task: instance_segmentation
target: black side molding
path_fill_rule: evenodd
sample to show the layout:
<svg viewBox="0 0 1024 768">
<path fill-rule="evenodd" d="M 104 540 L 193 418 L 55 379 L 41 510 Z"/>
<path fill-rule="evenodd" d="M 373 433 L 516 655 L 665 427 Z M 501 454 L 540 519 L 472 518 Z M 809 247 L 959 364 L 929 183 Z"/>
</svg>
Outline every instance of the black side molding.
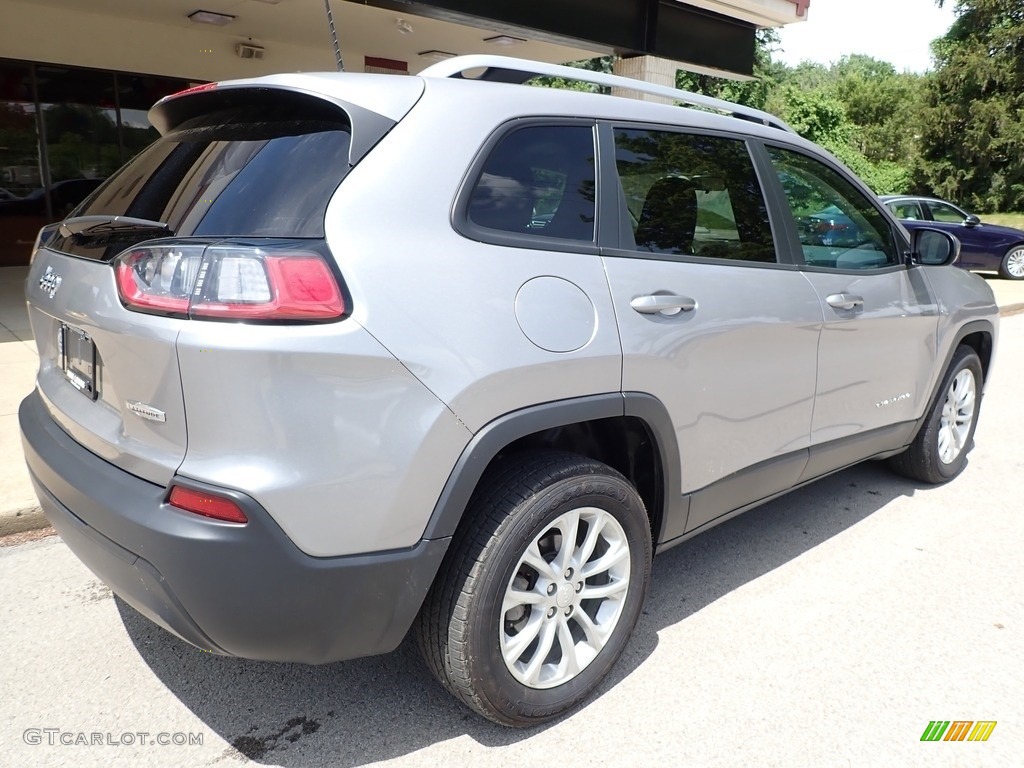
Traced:
<svg viewBox="0 0 1024 768">
<path fill-rule="evenodd" d="M 453 469 L 436 504 L 422 537 L 428 540 L 453 535 L 476 487 L 489 463 L 507 446 L 516 440 L 541 431 L 575 423 L 608 418 L 632 416 L 644 422 L 656 443 L 662 465 L 659 469 L 662 480 L 661 498 L 665 513 L 661 515 L 663 529 L 654 537 L 659 540 L 670 519 L 681 515 L 684 522 L 687 511 L 685 502 L 680 495 L 680 464 L 678 448 L 667 411 L 660 401 L 648 394 L 616 392 L 547 403 L 506 414 L 484 426 L 469 443 Z"/>
</svg>

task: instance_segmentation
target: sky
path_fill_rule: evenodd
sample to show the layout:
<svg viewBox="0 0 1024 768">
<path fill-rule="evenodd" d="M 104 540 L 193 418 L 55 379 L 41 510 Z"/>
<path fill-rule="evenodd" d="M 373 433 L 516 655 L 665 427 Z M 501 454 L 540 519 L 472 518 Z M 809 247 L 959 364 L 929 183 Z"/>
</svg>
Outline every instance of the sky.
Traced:
<svg viewBox="0 0 1024 768">
<path fill-rule="evenodd" d="M 807 21 L 780 28 L 781 50 L 774 53 L 773 58 L 792 66 L 807 60 L 827 65 L 848 54 L 865 54 L 893 64 L 897 71 L 923 72 L 932 68 L 930 46 L 932 40 L 945 34 L 953 20 L 954 0 L 946 0 L 944 8 L 940 10 L 934 0 L 811 0 Z"/>
</svg>

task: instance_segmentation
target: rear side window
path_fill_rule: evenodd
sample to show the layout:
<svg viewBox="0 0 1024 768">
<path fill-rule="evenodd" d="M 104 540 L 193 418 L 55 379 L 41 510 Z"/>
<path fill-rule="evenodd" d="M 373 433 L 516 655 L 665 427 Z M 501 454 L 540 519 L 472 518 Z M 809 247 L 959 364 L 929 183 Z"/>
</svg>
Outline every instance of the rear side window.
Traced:
<svg viewBox="0 0 1024 768">
<path fill-rule="evenodd" d="M 321 114 L 305 120 L 301 114 L 274 114 L 274 110 L 238 108 L 196 118 L 149 147 L 108 181 L 75 215 L 124 215 L 167 223 L 177 236 L 246 236 L 323 238 L 325 210 L 332 194 L 347 173 L 351 129 L 343 113 L 329 120 Z"/>
<path fill-rule="evenodd" d="M 776 255 L 763 194 L 745 143 L 739 140 L 647 129 L 616 129 L 615 134 L 616 164 L 623 191 L 635 249 L 665 255 L 679 255 L 761 262 L 775 262 Z"/>
<path fill-rule="evenodd" d="M 595 210 L 596 188 L 594 139 L 592 125 L 557 125 L 553 126 L 530 126 L 516 129 L 504 135 L 488 154 L 469 194 L 466 215 L 472 227 L 512 234 L 593 242 L 595 235 Z"/>
<path fill-rule="evenodd" d="M 923 220 L 926 218 L 919 203 L 915 201 L 904 201 L 900 202 L 891 202 L 887 206 L 893 214 L 902 219 L 913 220 Z"/>
</svg>

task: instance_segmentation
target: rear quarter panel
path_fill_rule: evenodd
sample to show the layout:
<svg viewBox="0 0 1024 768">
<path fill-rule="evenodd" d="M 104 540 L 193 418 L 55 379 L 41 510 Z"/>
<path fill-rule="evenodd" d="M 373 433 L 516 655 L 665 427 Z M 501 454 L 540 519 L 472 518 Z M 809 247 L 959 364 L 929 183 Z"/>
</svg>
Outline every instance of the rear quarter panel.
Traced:
<svg viewBox="0 0 1024 768">
<path fill-rule="evenodd" d="M 189 446 L 178 474 L 201 481 L 242 490 L 262 505 L 302 551 L 317 557 L 399 549 L 417 544 L 447 477 L 471 436 L 454 415 L 359 325 L 350 319 L 324 325 L 280 326 L 202 322 L 187 322 L 178 339 L 178 354 L 189 427 Z"/>
<path fill-rule="evenodd" d="M 473 100 L 432 97 L 431 89 L 448 90 L 453 84 L 430 82 L 421 102 L 347 177 L 327 210 L 327 238 L 353 299 L 353 316 L 474 432 L 498 416 L 526 406 L 573 397 L 619 391 L 621 383 L 621 350 L 605 274 L 599 256 L 478 243 L 457 233 L 451 223 L 453 204 L 471 161 L 495 129 L 521 112 L 517 104 L 520 85 L 475 89 Z M 545 290 L 534 291 L 532 306 L 525 308 L 529 325 L 558 327 L 575 295 L 570 283 L 590 300 L 590 338 L 579 350 L 551 352 L 529 341 L 517 318 L 517 299 L 522 305 L 521 287 L 536 277 L 558 277 L 565 281 L 565 303 L 557 301 L 559 282 L 545 282 L 557 300 L 547 303 Z"/>
</svg>

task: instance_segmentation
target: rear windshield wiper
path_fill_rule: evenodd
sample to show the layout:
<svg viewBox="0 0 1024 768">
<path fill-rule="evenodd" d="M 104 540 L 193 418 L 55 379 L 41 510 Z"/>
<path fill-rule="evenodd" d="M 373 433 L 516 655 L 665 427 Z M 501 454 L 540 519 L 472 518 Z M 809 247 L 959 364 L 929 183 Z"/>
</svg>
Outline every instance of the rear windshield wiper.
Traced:
<svg viewBox="0 0 1024 768">
<path fill-rule="evenodd" d="M 168 224 L 153 220 L 124 216 L 99 215 L 77 216 L 59 224 L 58 232 L 65 238 L 72 238 L 76 243 L 97 245 L 129 238 L 137 238 L 148 239 L 152 237 L 173 236 L 174 232 Z"/>
</svg>

